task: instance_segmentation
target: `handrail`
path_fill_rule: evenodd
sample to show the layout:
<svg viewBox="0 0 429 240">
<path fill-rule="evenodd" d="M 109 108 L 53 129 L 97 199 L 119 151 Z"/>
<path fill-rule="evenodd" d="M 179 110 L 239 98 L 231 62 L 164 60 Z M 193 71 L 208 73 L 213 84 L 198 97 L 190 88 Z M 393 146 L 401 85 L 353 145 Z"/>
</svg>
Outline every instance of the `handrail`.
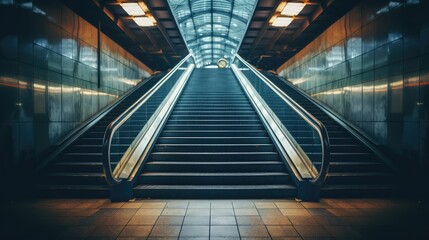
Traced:
<svg viewBox="0 0 429 240">
<path fill-rule="evenodd" d="M 316 99 L 315 99 L 310 96 L 304 91 L 293 84 L 287 80 L 273 74 L 274 76 L 287 85 L 298 92 L 308 100 L 317 106 L 337 123 L 344 128 L 351 134 L 365 145 L 369 149 L 380 159 L 385 163 L 393 170 L 397 173 L 400 173 L 399 169 L 395 166 L 387 155 L 378 148 L 379 144 L 372 138 L 367 134 L 355 126 L 349 121 L 332 110 L 330 107 Z"/>
<path fill-rule="evenodd" d="M 57 157 L 68 147 L 77 139 L 80 137 L 104 117 L 112 110 L 125 100 L 129 96 L 155 78 L 159 77 L 159 73 L 141 81 L 134 87 L 114 101 L 103 108 L 100 111 L 83 122 L 66 135 L 59 140 L 54 146 L 54 150 L 45 155 L 47 157 L 43 157 L 44 160 L 36 167 L 34 172 L 37 173 L 41 171 L 48 164 Z"/>
<path fill-rule="evenodd" d="M 330 146 L 328 134 L 325 126 L 316 118 L 302 107 L 286 94 L 282 91 L 251 65 L 238 55 L 234 56 L 240 61 L 247 67 L 256 75 L 268 86 L 287 104 L 304 120 L 318 133 L 321 142 L 322 150 L 322 160 L 321 167 L 313 179 L 309 180 L 312 184 L 321 186 L 325 180 L 329 170 L 330 160 Z"/>
<path fill-rule="evenodd" d="M 120 115 L 114 120 L 110 123 L 105 132 L 103 140 L 102 159 L 103 169 L 106 180 L 110 186 L 118 185 L 122 180 L 122 179 L 114 177 L 111 165 L 110 154 L 111 145 L 113 136 L 117 129 L 123 125 L 145 102 L 168 80 L 191 56 L 191 54 L 189 54 L 183 59 L 169 72 L 158 82 L 148 91 L 127 109 Z"/>
</svg>

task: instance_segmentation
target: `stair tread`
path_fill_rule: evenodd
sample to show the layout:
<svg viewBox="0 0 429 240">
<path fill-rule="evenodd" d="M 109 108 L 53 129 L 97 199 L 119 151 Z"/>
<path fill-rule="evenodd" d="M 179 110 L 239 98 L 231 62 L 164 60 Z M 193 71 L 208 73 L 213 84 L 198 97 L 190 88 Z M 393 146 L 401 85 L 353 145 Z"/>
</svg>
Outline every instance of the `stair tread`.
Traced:
<svg viewBox="0 0 429 240">
<path fill-rule="evenodd" d="M 201 176 L 208 176 L 212 177 L 221 176 L 289 176 L 289 174 L 285 172 L 146 172 L 139 175 L 142 176 L 196 176 L 194 177 Z"/>
<path fill-rule="evenodd" d="M 390 173 L 386 172 L 340 172 L 336 173 L 328 173 L 328 177 L 360 177 L 377 176 L 394 176 Z"/>
<path fill-rule="evenodd" d="M 233 189 L 231 190 L 238 189 L 296 189 L 296 187 L 292 185 L 137 185 L 137 186 L 133 188 L 137 190 L 142 189 L 142 190 L 147 189 Z"/>
<path fill-rule="evenodd" d="M 388 189 L 397 188 L 397 186 L 393 184 L 330 184 L 328 185 L 324 185 L 320 188 L 323 190 L 330 190 L 330 189 L 334 190 L 338 190 L 345 189 L 345 190 L 352 189 L 356 190 L 357 189 Z"/>
<path fill-rule="evenodd" d="M 151 161 L 146 163 L 146 165 L 153 165 L 157 164 L 164 165 L 174 164 L 191 165 L 199 165 L 197 164 L 206 165 L 229 165 L 238 164 L 242 165 L 253 164 L 258 164 L 262 165 L 269 164 L 283 164 L 283 162 L 277 161 L 252 161 L 254 162 L 248 161 L 232 161 L 234 162 L 229 161 L 211 162 L 193 162 L 173 161 Z"/>
<path fill-rule="evenodd" d="M 44 175 L 47 176 L 59 176 L 57 177 L 65 176 L 63 177 L 68 176 L 85 177 L 104 177 L 104 173 L 97 173 L 79 172 L 70 172 L 72 173 L 66 172 L 51 172 L 53 173 L 48 173 Z"/>
<path fill-rule="evenodd" d="M 67 185 L 69 184 L 61 185 L 49 185 L 43 184 L 45 185 L 37 185 L 37 188 L 42 189 L 70 189 L 74 190 L 74 189 L 78 190 L 82 189 L 89 190 L 110 190 L 110 187 L 106 185 Z"/>
<path fill-rule="evenodd" d="M 211 144 L 199 143 L 193 144 L 195 143 L 187 144 L 189 143 L 184 144 L 180 143 L 176 143 L 172 144 L 156 144 L 156 146 L 176 146 L 180 147 L 181 146 L 186 147 L 193 146 L 197 147 L 208 146 L 217 146 L 221 147 L 236 146 L 273 146 L 273 144 L 243 144 L 239 143 L 235 144 Z"/>
</svg>

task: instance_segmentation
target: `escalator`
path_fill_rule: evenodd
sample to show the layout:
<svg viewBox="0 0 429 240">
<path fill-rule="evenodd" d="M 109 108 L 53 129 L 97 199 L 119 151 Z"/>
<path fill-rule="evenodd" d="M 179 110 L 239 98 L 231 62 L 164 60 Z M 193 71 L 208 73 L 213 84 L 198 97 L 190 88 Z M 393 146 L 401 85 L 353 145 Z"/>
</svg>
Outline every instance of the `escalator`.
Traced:
<svg viewBox="0 0 429 240">
<path fill-rule="evenodd" d="M 68 197 L 108 197 L 110 194 L 110 188 L 106 182 L 103 172 L 102 159 L 101 161 L 103 139 L 104 133 L 108 125 L 139 99 L 142 95 L 154 86 L 165 74 L 160 74 L 147 80 L 139 85 L 127 95 L 120 99 L 117 103 L 107 110 L 105 115 L 93 122 L 97 122 L 70 144 L 66 149 L 56 156 L 46 168 L 41 173 L 36 187 L 38 194 L 43 196 Z"/>
<path fill-rule="evenodd" d="M 296 188 L 292 183 L 289 173 L 268 133 L 239 84 L 231 69 L 195 69 L 188 81 L 174 108 L 160 134 L 139 176 L 134 188 L 134 196 L 148 198 L 282 198 L 296 196 Z"/>
<path fill-rule="evenodd" d="M 361 197 L 370 196 L 385 196 L 394 193 L 396 184 L 395 179 L 396 179 L 392 169 L 359 140 L 319 107 L 316 102 L 309 99 L 302 93 L 294 87 L 284 82 L 284 80 L 270 73 L 263 73 L 266 77 L 280 89 L 306 110 L 322 122 L 325 126 L 328 132 L 330 143 L 330 152 L 331 156 L 330 169 L 324 184 L 321 188 L 321 195 L 327 197 L 337 197 L 344 196 L 348 197 L 357 196 Z M 312 154 L 311 145 L 302 146 L 308 156 Z M 297 139 L 305 142 L 305 139 Z M 316 162 L 316 166 L 321 164 Z"/>
</svg>

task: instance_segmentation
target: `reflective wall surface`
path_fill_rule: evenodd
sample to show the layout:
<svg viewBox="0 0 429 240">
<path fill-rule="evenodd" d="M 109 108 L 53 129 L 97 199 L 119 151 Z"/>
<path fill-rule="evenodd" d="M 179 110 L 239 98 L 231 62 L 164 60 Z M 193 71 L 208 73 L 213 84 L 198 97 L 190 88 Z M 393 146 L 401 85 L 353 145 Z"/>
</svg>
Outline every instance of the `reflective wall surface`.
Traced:
<svg viewBox="0 0 429 240">
<path fill-rule="evenodd" d="M 151 74 L 151 70 L 106 36 L 101 34 L 101 83 L 98 87 L 97 29 L 77 15 L 58 1 L 44 0 L 0 0 L 0 131 L 0 159 L 1 166 L 9 169 L 10 165 L 26 164 L 32 166 L 37 164 L 34 156 L 42 152 L 77 126 Z"/>
<path fill-rule="evenodd" d="M 429 166 L 429 24 L 429 5 L 427 0 L 377 1 L 365 0 L 337 21 L 305 48 L 277 70 L 280 75 L 327 105 L 373 137 L 379 144 L 383 145 L 405 165 Z"/>
</svg>

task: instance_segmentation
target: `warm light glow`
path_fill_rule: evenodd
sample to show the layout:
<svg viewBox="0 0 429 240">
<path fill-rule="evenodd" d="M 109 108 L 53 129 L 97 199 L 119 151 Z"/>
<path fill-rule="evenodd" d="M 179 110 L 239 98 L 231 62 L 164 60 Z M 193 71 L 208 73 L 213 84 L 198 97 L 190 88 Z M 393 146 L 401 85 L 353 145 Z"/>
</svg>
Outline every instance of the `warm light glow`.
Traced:
<svg viewBox="0 0 429 240">
<path fill-rule="evenodd" d="M 146 17 L 137 17 L 133 18 L 133 19 L 137 25 L 144 27 L 154 26 L 154 24 L 151 20 L 150 18 Z"/>
<path fill-rule="evenodd" d="M 134 3 L 121 3 L 120 5 L 124 10 L 125 11 L 131 16 L 141 16 L 145 15 L 145 13 L 139 3 L 132 2 Z"/>
<path fill-rule="evenodd" d="M 277 27 L 286 27 L 292 22 L 293 18 L 289 17 L 277 17 L 272 24 L 272 26 Z"/>
<path fill-rule="evenodd" d="M 289 2 L 285 4 L 285 6 L 281 13 L 282 15 L 291 16 L 295 16 L 299 14 L 305 6 L 305 3 Z"/>
</svg>

